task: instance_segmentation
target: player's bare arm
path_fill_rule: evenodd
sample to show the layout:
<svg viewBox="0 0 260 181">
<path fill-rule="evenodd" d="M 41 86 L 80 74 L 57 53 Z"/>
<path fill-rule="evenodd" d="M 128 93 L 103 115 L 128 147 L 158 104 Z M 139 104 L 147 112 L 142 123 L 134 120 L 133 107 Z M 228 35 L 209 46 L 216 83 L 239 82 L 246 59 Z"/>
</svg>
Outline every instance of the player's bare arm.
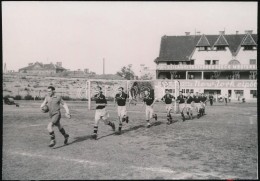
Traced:
<svg viewBox="0 0 260 181">
<path fill-rule="evenodd" d="M 68 106 L 64 100 L 62 98 L 60 102 L 60 103 L 64 108 L 66 112 L 65 115 L 67 118 L 71 118 L 71 116 Z"/>
<path fill-rule="evenodd" d="M 41 108 L 47 104 L 47 99 L 45 98 L 43 103 L 41 104 L 40 108 Z"/>
</svg>

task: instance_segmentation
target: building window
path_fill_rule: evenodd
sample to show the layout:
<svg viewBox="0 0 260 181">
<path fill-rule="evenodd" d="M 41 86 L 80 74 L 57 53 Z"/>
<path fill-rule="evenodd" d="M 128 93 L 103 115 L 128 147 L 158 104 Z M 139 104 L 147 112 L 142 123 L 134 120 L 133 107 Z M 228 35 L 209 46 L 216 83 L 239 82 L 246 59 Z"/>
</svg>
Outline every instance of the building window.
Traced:
<svg viewBox="0 0 260 181">
<path fill-rule="evenodd" d="M 186 93 L 192 93 L 190 94 L 194 93 L 194 89 L 186 89 Z"/>
<path fill-rule="evenodd" d="M 244 46 L 244 50 L 253 50 L 253 46 L 251 45 L 246 45 L 248 46 Z"/>
<path fill-rule="evenodd" d="M 182 89 L 182 93 L 185 93 L 185 89 Z"/>
<path fill-rule="evenodd" d="M 250 63 L 251 65 L 254 64 L 255 66 L 256 62 L 256 59 L 250 59 Z"/>
<path fill-rule="evenodd" d="M 242 90 L 234 90 L 235 94 L 235 96 L 238 100 L 239 102 L 241 99 L 244 95 L 244 91 Z"/>
<path fill-rule="evenodd" d="M 217 46 L 217 50 L 226 50 L 225 46 Z"/>
<path fill-rule="evenodd" d="M 204 46 L 206 47 L 199 47 L 199 51 L 204 51 L 208 50 L 208 47 Z"/>
<path fill-rule="evenodd" d="M 205 65 L 210 65 L 211 64 L 211 60 L 205 60 Z"/>
<path fill-rule="evenodd" d="M 213 60 L 212 63 L 214 65 L 218 65 L 219 64 L 219 60 Z"/>
<path fill-rule="evenodd" d="M 194 65 L 194 60 L 191 60 L 190 63 L 192 65 Z"/>
<path fill-rule="evenodd" d="M 250 90 L 250 94 L 251 98 L 257 98 L 257 90 Z"/>
</svg>

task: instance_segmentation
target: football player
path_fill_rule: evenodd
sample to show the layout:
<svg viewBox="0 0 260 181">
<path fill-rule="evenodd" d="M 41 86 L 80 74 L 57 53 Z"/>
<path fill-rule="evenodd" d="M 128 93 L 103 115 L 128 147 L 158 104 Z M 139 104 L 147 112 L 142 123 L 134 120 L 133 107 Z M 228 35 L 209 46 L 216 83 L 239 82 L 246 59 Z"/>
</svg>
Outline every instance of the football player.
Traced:
<svg viewBox="0 0 260 181">
<path fill-rule="evenodd" d="M 61 105 L 63 106 L 66 112 L 66 117 L 71 118 L 70 112 L 68 107 L 64 100 L 63 100 L 61 96 L 55 94 L 55 89 L 52 85 L 47 88 L 48 94 L 45 98 L 44 102 L 40 105 L 41 109 L 43 109 L 44 106 L 47 105 L 49 109 L 49 115 L 51 119 L 51 122 L 48 124 L 47 129 L 49 133 L 51 141 L 50 142 L 49 147 L 53 147 L 56 143 L 55 138 L 55 134 L 53 128 L 55 126 L 57 126 L 60 132 L 64 137 L 65 138 L 64 143 L 65 144 L 69 143 L 68 142 L 69 134 L 66 133 L 64 128 L 63 127 L 60 122 L 61 117 L 60 106 Z"/>
<path fill-rule="evenodd" d="M 179 109 L 181 113 L 183 121 L 185 121 L 184 111 L 186 108 L 185 100 L 186 98 L 182 93 L 182 91 L 180 91 L 180 95 L 176 97 L 178 98 L 176 100 L 179 104 Z"/>
<path fill-rule="evenodd" d="M 201 95 L 202 109 L 202 115 L 206 115 L 205 110 L 207 100 L 207 96 L 202 93 Z"/>
<path fill-rule="evenodd" d="M 155 118 L 153 119 L 157 120 L 157 114 L 154 114 L 153 106 L 156 100 L 155 99 L 153 93 L 152 95 L 149 89 L 144 91 L 144 96 L 143 101 L 146 106 L 146 114 L 147 128 L 150 128 L 151 127 L 150 120 L 150 119 Z"/>
<path fill-rule="evenodd" d="M 174 96 L 170 94 L 168 89 L 166 89 L 166 90 L 165 94 L 166 93 L 162 98 L 161 100 L 164 102 L 165 102 L 166 106 L 167 116 L 167 124 L 171 124 L 173 121 L 171 115 L 172 106 L 172 102 L 175 98 Z"/>
<path fill-rule="evenodd" d="M 199 119 L 202 115 L 202 108 L 201 95 L 200 97 L 197 91 L 195 96 L 194 94 L 193 101 L 194 99 L 194 105 L 197 112 L 197 118 Z"/>
<path fill-rule="evenodd" d="M 97 93 L 94 97 L 96 104 L 95 120 L 94 127 L 94 132 L 92 136 L 93 139 L 97 139 L 97 135 L 98 129 L 99 120 L 103 120 L 105 124 L 111 126 L 114 132 L 115 130 L 115 124 L 108 120 L 109 115 L 107 111 L 106 110 L 107 102 L 106 98 L 103 94 L 102 92 L 102 88 L 98 86 L 97 89 Z"/>
<path fill-rule="evenodd" d="M 116 94 L 115 99 L 114 99 L 117 104 L 117 108 L 119 121 L 119 128 L 117 134 L 121 134 L 122 124 L 122 122 L 126 121 L 127 124 L 129 121 L 129 119 L 127 115 L 126 106 L 127 94 L 123 92 L 123 87 L 119 87 L 118 89 L 118 93 Z"/>
<path fill-rule="evenodd" d="M 190 119 L 193 119 L 193 115 L 192 111 L 193 105 L 192 107 L 193 101 L 193 99 L 191 95 L 190 96 L 190 92 L 187 93 L 186 102 L 186 112 Z"/>
</svg>

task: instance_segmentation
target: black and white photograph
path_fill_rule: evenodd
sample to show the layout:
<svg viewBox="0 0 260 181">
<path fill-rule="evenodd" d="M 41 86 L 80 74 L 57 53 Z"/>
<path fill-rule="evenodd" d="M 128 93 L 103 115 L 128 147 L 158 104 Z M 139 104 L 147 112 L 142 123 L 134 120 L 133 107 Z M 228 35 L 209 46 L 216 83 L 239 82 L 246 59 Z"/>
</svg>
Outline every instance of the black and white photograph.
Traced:
<svg viewBox="0 0 260 181">
<path fill-rule="evenodd" d="M 199 180 L 258 180 L 258 141 L 257 78 L 258 24 L 258 1 L 73 1 L 1 1 L 2 29 L 2 180 Z"/>
</svg>

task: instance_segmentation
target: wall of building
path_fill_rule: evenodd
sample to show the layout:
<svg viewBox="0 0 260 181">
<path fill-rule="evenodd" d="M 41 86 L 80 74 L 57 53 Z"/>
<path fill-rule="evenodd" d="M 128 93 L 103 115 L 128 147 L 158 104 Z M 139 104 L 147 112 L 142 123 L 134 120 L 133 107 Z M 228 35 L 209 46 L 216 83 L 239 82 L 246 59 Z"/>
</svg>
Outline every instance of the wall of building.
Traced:
<svg viewBox="0 0 260 181">
<path fill-rule="evenodd" d="M 250 59 L 256 59 L 256 63 L 257 61 L 257 51 L 255 50 L 242 50 L 245 48 L 241 47 L 236 57 L 236 58 L 240 63 L 241 64 L 250 64 Z"/>
<path fill-rule="evenodd" d="M 211 60 L 211 64 L 212 64 L 212 60 L 219 60 L 219 64 L 227 64 L 231 59 L 232 61 L 232 54 L 228 47 L 227 46 L 226 50 L 221 50 L 217 51 L 213 50 L 203 51 L 198 50 L 198 48 L 195 49 L 194 53 L 191 58 L 192 59 L 194 59 L 194 65 L 205 65 L 205 60 Z"/>
</svg>

